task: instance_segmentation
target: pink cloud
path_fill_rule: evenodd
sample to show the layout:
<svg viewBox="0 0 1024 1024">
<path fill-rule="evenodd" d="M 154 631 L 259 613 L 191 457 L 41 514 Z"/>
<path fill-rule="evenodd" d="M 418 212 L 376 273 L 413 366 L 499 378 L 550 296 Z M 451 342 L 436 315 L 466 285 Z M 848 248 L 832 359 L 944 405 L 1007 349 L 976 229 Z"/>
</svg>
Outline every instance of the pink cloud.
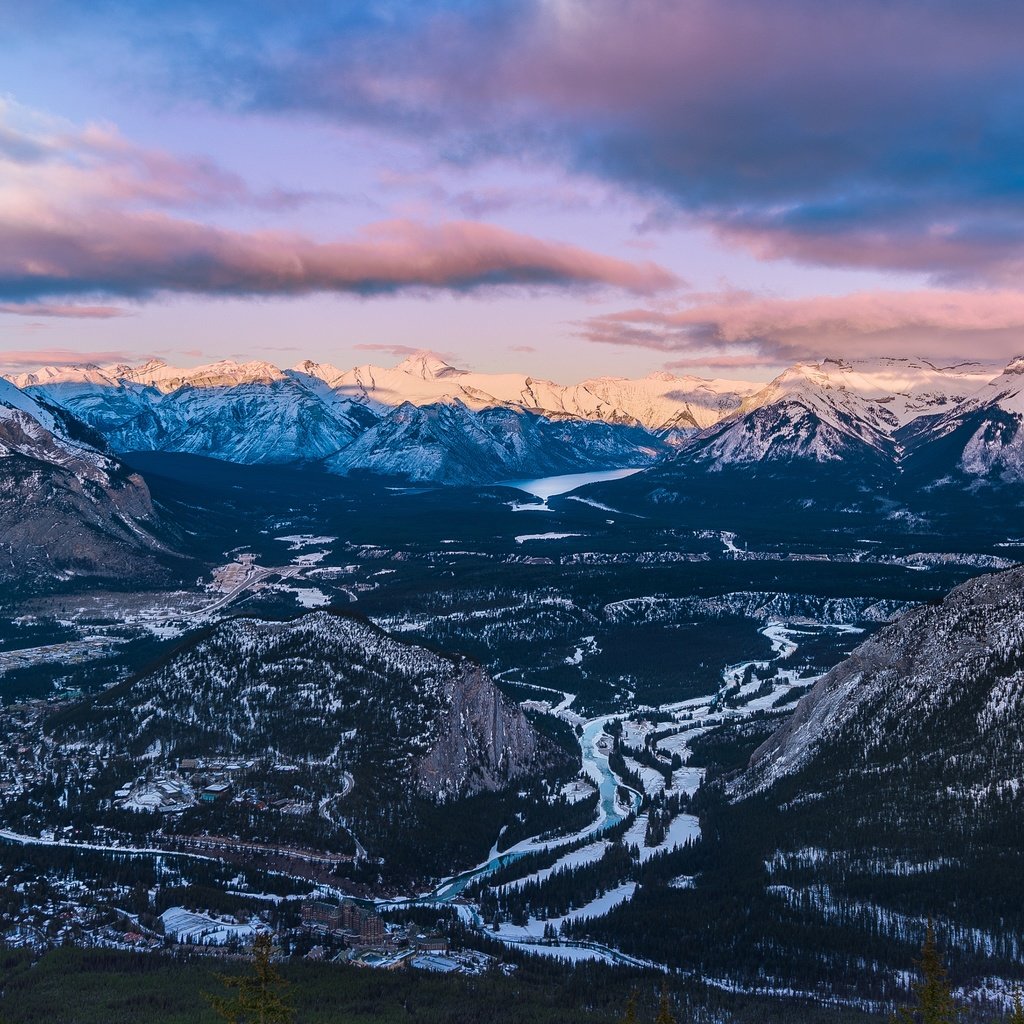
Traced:
<svg viewBox="0 0 1024 1024">
<path fill-rule="evenodd" d="M 624 261 L 564 243 L 543 240 L 487 224 L 467 221 L 430 225 L 404 220 L 372 224 L 349 241 L 319 242 L 295 233 L 234 231 L 156 213 L 133 213 L 104 209 L 73 213 L 36 206 L 30 210 L 0 210 L 0 295 L 31 301 L 48 295 L 101 294 L 142 297 L 162 292 L 231 295 L 296 295 L 317 292 L 376 294 L 410 289 L 461 291 L 513 288 L 522 289 L 612 287 L 643 294 L 673 287 L 677 278 L 654 263 Z"/>
<path fill-rule="evenodd" d="M 940 358 L 962 358 L 966 351 L 981 359 L 1008 359 L 1024 349 L 1024 291 L 990 291 L 921 290 L 904 292 L 878 291 L 794 299 L 764 298 L 743 291 L 694 297 L 693 304 L 681 310 L 631 309 L 591 318 L 581 324 L 580 335 L 591 341 L 682 354 L 671 366 L 699 365 L 733 368 L 787 363 L 829 355 L 854 356 L 922 355 Z"/>
<path fill-rule="evenodd" d="M 0 98 L 0 165 L 8 202 L 40 195 L 60 196 L 63 202 L 113 202 L 121 204 L 193 208 L 237 204 L 271 209 L 290 208 L 310 199 L 323 199 L 323 195 L 275 189 L 265 192 L 254 192 L 240 176 L 203 157 L 181 157 L 163 150 L 140 146 L 123 137 L 113 125 L 89 124 L 81 128 L 58 123 L 30 109 Z"/>
<path fill-rule="evenodd" d="M 7 314 L 32 317 L 47 317 L 81 319 L 108 319 L 134 315 L 131 311 L 115 306 L 36 303 L 16 304 L 0 304 L 0 314 Z"/>
<path fill-rule="evenodd" d="M 144 298 L 166 292 L 217 295 L 298 295 L 324 291 L 369 295 L 407 290 L 442 291 L 616 288 L 644 295 L 675 286 L 677 278 L 657 264 L 619 259 L 569 244 L 542 239 L 473 220 L 426 223 L 406 219 L 372 223 L 345 240 L 323 241 L 296 232 L 234 230 L 171 213 L 169 209 L 265 203 L 269 197 L 254 195 L 243 180 L 203 159 L 187 159 L 134 145 L 109 126 L 91 125 L 81 129 L 55 125 L 37 114 L 0 99 L 0 300 L 9 307 L 37 305 L 53 297 L 65 303 L 75 296 L 120 296 Z M 275 193 L 270 202 L 287 204 L 285 195 Z M 69 304 L 49 307 L 72 315 Z"/>
</svg>

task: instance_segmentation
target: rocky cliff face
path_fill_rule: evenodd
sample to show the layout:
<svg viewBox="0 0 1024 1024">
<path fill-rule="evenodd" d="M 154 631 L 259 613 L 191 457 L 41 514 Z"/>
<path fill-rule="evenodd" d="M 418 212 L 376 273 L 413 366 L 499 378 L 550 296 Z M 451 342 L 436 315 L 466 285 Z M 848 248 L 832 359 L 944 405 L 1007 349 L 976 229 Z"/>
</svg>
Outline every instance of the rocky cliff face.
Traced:
<svg viewBox="0 0 1024 1024">
<path fill-rule="evenodd" d="M 898 773 L 908 765 L 933 764 L 935 782 L 944 777 L 955 790 L 966 792 L 977 786 L 987 794 L 1024 777 L 1024 567 L 974 579 L 958 588 L 938 604 L 914 608 L 866 642 L 820 680 L 798 706 L 792 719 L 755 752 L 745 784 L 758 789 L 805 769 L 847 777 Z"/>
<path fill-rule="evenodd" d="M 507 701 L 480 666 L 465 664 L 459 673 L 446 679 L 441 704 L 442 710 L 435 727 L 433 746 L 415 767 L 416 776 L 423 791 L 437 797 L 499 789 L 512 780 L 529 774 L 544 764 L 549 752 L 519 708 Z"/>
<path fill-rule="evenodd" d="M 126 554 L 132 562 L 132 572 L 140 577 L 153 568 L 152 557 L 164 548 L 153 533 L 158 522 L 146 483 L 103 449 L 103 441 L 66 413 L 37 401 L 0 379 L 0 577 L 31 585 L 33 581 L 82 575 L 117 577 L 124 573 Z"/>
</svg>

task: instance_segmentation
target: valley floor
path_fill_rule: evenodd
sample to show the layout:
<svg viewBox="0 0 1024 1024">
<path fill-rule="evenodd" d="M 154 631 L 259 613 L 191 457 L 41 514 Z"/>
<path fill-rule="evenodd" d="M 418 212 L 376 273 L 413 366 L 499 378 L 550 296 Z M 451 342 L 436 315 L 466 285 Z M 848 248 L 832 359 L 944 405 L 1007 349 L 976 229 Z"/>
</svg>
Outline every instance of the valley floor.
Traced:
<svg viewBox="0 0 1024 1024">
<path fill-rule="evenodd" d="M 735 770 L 820 676 L 881 624 L 911 604 L 932 600 L 969 576 L 1011 564 L 1017 539 L 991 534 L 950 551 L 927 526 L 886 525 L 884 537 L 864 523 L 813 522 L 798 535 L 768 538 L 752 519 L 726 514 L 717 528 L 674 507 L 671 520 L 545 483 L 455 491 L 332 482 L 330 492 L 296 510 L 291 493 L 258 486 L 229 496 L 207 481 L 197 493 L 177 467 L 153 487 L 160 500 L 192 506 L 203 575 L 170 591 L 89 590 L 24 596 L 8 607 L 0 636 L 0 675 L 8 727 L 1 747 L 0 868 L 9 889 L 0 916 L 8 944 L 41 952 L 67 942 L 128 952 L 238 944 L 255 926 L 273 929 L 297 959 L 315 944 L 299 925 L 299 907 L 311 898 L 355 896 L 384 915 L 389 925 L 440 922 L 454 941 L 518 964 L 567 962 L 615 972 L 687 970 L 685 954 L 670 958 L 626 925 L 631 915 L 649 934 L 650 891 L 676 901 L 699 897 L 709 842 L 699 843 L 708 812 L 703 778 Z M 414 873 L 398 844 L 375 845 L 345 814 L 352 778 L 336 792 L 297 791 L 278 813 L 297 838 L 287 841 L 214 831 L 196 817 L 196 831 L 174 835 L 123 803 L 168 784 L 194 815 L 205 813 L 187 773 L 165 778 L 154 772 L 158 754 L 129 763 L 102 751 L 58 752 L 44 723 L 166 658 L 177 645 L 230 616 L 279 619 L 319 606 L 352 609 L 396 635 L 437 649 L 465 652 L 482 662 L 509 698 L 579 757 L 579 774 L 547 780 L 506 807 L 489 804 L 477 815 L 476 829 L 443 869 Z M 712 989 L 761 997 L 768 989 L 820 1000 L 821 988 L 809 980 L 755 979 L 721 954 L 714 970 L 700 968 Z M 83 823 L 68 807 L 69 784 L 109 802 L 101 817 Z M 338 845 L 326 851 L 301 831 L 309 821 L 336 833 Z M 838 997 L 855 1014 L 874 998 L 854 993 Z M 237 788 L 257 787 L 242 765 Z"/>
</svg>

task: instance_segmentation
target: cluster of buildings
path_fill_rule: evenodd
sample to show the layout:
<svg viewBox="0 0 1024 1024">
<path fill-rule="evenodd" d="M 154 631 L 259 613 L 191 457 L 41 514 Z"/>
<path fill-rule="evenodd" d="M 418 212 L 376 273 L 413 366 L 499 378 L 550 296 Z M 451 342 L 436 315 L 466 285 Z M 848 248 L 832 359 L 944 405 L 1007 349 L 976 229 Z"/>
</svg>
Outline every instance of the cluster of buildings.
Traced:
<svg viewBox="0 0 1024 1024">
<path fill-rule="evenodd" d="M 169 770 L 156 773 L 152 772 L 120 787 L 115 793 L 113 799 L 114 805 L 127 810 L 149 810 L 164 813 L 177 812 L 197 804 L 210 805 L 231 800 L 235 795 L 234 774 L 251 768 L 253 764 L 220 759 L 182 758 L 178 763 L 178 771 Z M 272 807 L 285 813 L 307 813 L 311 806 L 287 799 L 271 803 L 257 802 L 260 808 Z"/>
<path fill-rule="evenodd" d="M 347 945 L 367 947 L 384 945 L 390 937 L 382 917 L 374 911 L 363 907 L 351 900 L 344 900 L 339 904 L 323 901 L 310 901 L 303 904 L 301 910 L 303 928 L 309 931 L 345 941 Z"/>
<path fill-rule="evenodd" d="M 155 811 L 161 813 L 174 813 L 195 805 L 195 796 L 192 787 L 176 774 L 144 776 L 119 788 L 114 794 L 113 802 L 115 806 L 125 810 L 146 811 Z"/>
<path fill-rule="evenodd" d="M 387 923 L 374 910 L 353 900 L 343 900 L 339 903 L 317 900 L 304 903 L 301 910 L 303 928 L 311 934 L 343 942 L 348 951 L 334 958 L 356 966 L 386 970 L 408 967 L 440 973 L 480 973 L 488 967 L 494 958 L 476 951 L 451 952 L 447 936 L 435 931 L 424 932 Z M 310 952 L 308 959 L 321 960 L 327 959 L 327 949 L 317 944 Z"/>
</svg>

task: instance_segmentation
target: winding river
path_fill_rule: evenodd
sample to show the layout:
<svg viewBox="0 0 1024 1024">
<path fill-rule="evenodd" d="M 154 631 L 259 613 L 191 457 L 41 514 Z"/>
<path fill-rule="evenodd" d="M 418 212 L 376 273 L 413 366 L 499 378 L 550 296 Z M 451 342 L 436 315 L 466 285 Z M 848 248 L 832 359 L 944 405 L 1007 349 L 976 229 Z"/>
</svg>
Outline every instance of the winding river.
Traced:
<svg viewBox="0 0 1024 1024">
<path fill-rule="evenodd" d="M 591 720 L 584 725 L 580 741 L 584 772 L 598 786 L 599 794 L 598 816 L 587 827 L 576 833 L 545 840 L 535 837 L 524 840 L 500 854 L 494 849 L 487 860 L 467 871 L 443 881 L 431 892 L 411 900 L 387 901 L 386 906 L 397 906 L 405 902 L 423 902 L 448 903 L 453 901 L 474 881 L 484 877 L 530 853 L 556 849 L 588 836 L 594 836 L 616 825 L 640 807 L 641 795 L 624 786 L 609 768 L 607 751 L 602 742 L 604 724 L 616 716 L 605 716 Z M 630 791 L 632 804 L 630 810 L 623 810 L 617 799 L 617 791 L 621 787 Z"/>
</svg>

